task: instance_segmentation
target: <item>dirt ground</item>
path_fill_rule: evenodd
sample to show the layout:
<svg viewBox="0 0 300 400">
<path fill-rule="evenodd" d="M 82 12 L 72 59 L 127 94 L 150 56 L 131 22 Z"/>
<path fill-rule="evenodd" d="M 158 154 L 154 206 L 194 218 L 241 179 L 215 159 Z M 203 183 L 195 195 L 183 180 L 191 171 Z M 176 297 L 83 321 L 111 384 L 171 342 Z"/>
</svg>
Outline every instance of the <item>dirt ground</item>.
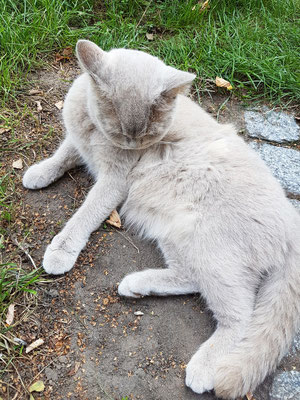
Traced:
<svg viewBox="0 0 300 400">
<path fill-rule="evenodd" d="M 121 299 L 117 293 L 117 285 L 127 273 L 148 268 L 162 267 L 163 260 L 155 244 L 141 241 L 133 232 L 102 225 L 92 236 L 87 247 L 81 254 L 74 269 L 65 276 L 53 278 L 50 282 L 38 286 L 38 305 L 28 319 L 17 328 L 17 336 L 29 342 L 42 337 L 45 342 L 43 346 L 17 362 L 19 377 L 14 370 L 6 378 L 22 391 L 20 378 L 27 388 L 30 382 L 41 379 L 45 382 L 45 390 L 42 396 L 34 395 L 36 399 L 120 400 L 124 398 L 146 400 L 167 400 L 171 399 L 188 400 L 213 400 L 217 398 L 211 393 L 196 395 L 184 385 L 185 366 L 200 344 L 210 336 L 214 329 L 214 322 L 201 297 L 197 295 L 162 298 L 151 297 L 135 300 Z M 33 74 L 31 78 L 32 86 L 21 95 L 31 112 L 24 118 L 16 129 L 17 135 L 27 141 L 38 141 L 25 153 L 23 170 L 16 172 L 16 192 L 20 202 L 16 219 L 16 237 L 24 238 L 25 231 L 30 233 L 24 242 L 36 265 L 40 265 L 46 245 L 79 206 L 93 183 L 83 168 L 71 171 L 60 180 L 44 190 L 29 191 L 21 187 L 21 178 L 26 166 L 50 154 L 57 145 L 62 135 L 61 117 L 55 103 L 62 100 L 72 80 L 80 72 L 72 61 L 65 64 L 55 64 L 49 69 Z M 233 120 L 241 132 L 243 131 L 242 106 L 235 100 L 229 99 L 224 109 L 220 107 L 227 98 L 227 94 L 217 95 L 213 94 L 203 97 L 203 106 L 222 121 Z M 272 377 L 269 377 L 254 393 L 255 400 L 267 400 Z M 281 365 L 281 369 L 299 367 L 296 358 L 289 357 Z M 19 248 L 19 254 L 25 267 L 31 270 L 32 264 Z M 7 154 L 7 163 L 20 156 L 17 150 Z M 15 399 L 13 388 L 0 395 L 8 399 Z M 41 91 L 35 94 L 28 94 L 31 89 Z M 37 111 L 38 101 L 44 110 Z M 8 250 L 16 249 L 12 242 Z M 138 311 L 143 312 L 139 317 L 134 313 Z"/>
</svg>

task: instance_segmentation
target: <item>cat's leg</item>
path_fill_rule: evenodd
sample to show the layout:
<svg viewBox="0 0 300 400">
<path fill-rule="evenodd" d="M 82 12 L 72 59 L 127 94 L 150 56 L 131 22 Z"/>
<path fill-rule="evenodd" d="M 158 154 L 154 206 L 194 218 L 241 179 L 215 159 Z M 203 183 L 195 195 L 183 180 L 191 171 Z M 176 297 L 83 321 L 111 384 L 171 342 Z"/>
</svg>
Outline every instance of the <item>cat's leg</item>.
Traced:
<svg viewBox="0 0 300 400">
<path fill-rule="evenodd" d="M 193 282 L 191 280 L 189 276 L 185 274 L 184 264 L 181 260 L 180 254 L 178 252 L 176 246 L 171 243 L 165 242 L 158 242 L 167 264 L 168 268 L 162 269 L 150 269 L 130 274 L 125 277 L 120 284 L 118 290 L 120 295 L 128 297 L 139 297 L 147 295 L 167 296 L 168 295 L 180 295 L 200 292 L 199 291 L 199 286 Z"/>
<path fill-rule="evenodd" d="M 51 157 L 31 166 L 25 173 L 23 177 L 23 186 L 29 189 L 38 189 L 43 188 L 47 186 L 55 181 L 59 178 L 68 170 L 82 163 L 79 154 L 73 145 L 70 138 L 66 137 L 52 157 Z"/>
<path fill-rule="evenodd" d="M 199 288 L 185 276 L 181 276 L 177 270 L 167 268 L 165 269 L 150 269 L 130 274 L 125 277 L 121 282 L 118 288 L 118 292 L 121 296 L 132 297 L 136 298 L 147 295 L 167 296 L 168 295 L 179 295 L 199 292 Z"/>
<path fill-rule="evenodd" d="M 214 385 L 214 377 L 218 361 L 232 350 L 239 341 L 243 338 L 253 312 L 255 292 L 253 288 L 232 271 L 232 275 L 227 277 L 221 274 L 215 273 L 221 269 L 214 269 L 211 265 L 212 274 L 207 269 L 207 273 L 201 275 L 201 292 L 206 299 L 209 307 L 213 312 L 218 322 L 217 328 L 213 335 L 205 342 L 201 345 L 188 364 L 186 370 L 186 385 L 192 389 L 195 393 L 201 393 L 213 389 Z"/>
<path fill-rule="evenodd" d="M 86 244 L 91 233 L 98 228 L 101 223 L 118 205 L 125 198 L 127 187 L 126 176 L 118 177 L 111 171 L 104 171 L 99 179 L 90 191 L 86 199 L 82 205 L 67 223 L 61 232 L 53 238 L 52 242 L 47 248 L 44 256 L 43 265 L 46 272 L 50 274 L 62 274 L 70 270 L 73 266 L 80 252 Z"/>
</svg>

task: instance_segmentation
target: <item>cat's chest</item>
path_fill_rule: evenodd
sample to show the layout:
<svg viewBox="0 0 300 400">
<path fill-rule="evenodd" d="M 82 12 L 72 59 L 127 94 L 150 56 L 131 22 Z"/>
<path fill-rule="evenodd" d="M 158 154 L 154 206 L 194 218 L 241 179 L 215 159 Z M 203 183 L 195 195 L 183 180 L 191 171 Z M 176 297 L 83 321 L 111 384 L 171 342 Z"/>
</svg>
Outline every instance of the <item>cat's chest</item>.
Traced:
<svg viewBox="0 0 300 400">
<path fill-rule="evenodd" d="M 85 163 L 94 176 L 97 177 L 100 169 L 103 168 L 103 165 L 107 164 L 107 159 L 110 153 L 107 143 L 102 136 L 97 130 L 93 124 L 91 124 L 84 130 L 86 131 L 80 132 L 79 130 L 72 133 L 74 143 L 77 149 Z"/>
<path fill-rule="evenodd" d="M 187 227 L 192 225 L 201 214 L 200 197 L 205 195 L 203 189 L 201 192 L 201 166 L 192 166 L 187 164 L 175 156 L 164 159 L 152 155 L 143 158 L 131 172 L 128 178 L 129 182 L 129 189 L 128 196 L 121 210 L 126 222 L 133 225 L 140 231 L 147 236 L 153 238 L 157 238 L 162 235 L 166 238 L 171 232 L 178 233 L 178 238 Z"/>
</svg>

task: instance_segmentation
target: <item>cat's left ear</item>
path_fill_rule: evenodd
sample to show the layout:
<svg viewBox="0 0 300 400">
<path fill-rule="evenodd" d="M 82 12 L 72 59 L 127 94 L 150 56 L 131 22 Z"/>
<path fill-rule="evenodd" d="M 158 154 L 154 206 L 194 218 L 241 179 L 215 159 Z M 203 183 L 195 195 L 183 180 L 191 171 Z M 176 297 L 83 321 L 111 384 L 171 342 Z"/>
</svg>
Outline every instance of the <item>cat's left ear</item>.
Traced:
<svg viewBox="0 0 300 400">
<path fill-rule="evenodd" d="M 167 97 L 174 98 L 179 94 L 185 94 L 188 92 L 191 85 L 193 81 L 196 77 L 196 75 L 188 72 L 182 71 L 168 66 L 168 72 L 166 81 L 165 85 L 165 89 L 162 93 L 162 95 Z"/>
<path fill-rule="evenodd" d="M 82 69 L 94 76 L 99 76 L 102 67 L 106 57 L 107 53 L 104 51 L 94 43 L 88 40 L 78 40 L 76 47 L 76 54 Z"/>
</svg>

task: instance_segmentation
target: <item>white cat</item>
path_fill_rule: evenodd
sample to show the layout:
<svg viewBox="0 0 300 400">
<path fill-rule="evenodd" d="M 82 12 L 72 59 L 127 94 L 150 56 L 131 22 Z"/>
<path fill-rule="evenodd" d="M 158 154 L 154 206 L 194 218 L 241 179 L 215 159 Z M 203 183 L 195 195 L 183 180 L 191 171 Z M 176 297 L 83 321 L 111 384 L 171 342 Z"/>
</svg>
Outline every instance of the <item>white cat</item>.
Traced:
<svg viewBox="0 0 300 400">
<path fill-rule="evenodd" d="M 196 76 L 167 66 L 156 58 L 139 51 L 120 49 L 104 52 L 92 42 L 82 40 L 77 43 L 77 55 L 84 73 L 76 79 L 65 100 L 63 116 L 67 134 L 60 147 L 52 157 L 29 168 L 23 179 L 24 186 L 31 189 L 43 188 L 61 177 L 65 171 L 84 162 L 97 180 L 83 204 L 47 248 L 43 262 L 44 269 L 50 274 L 61 274 L 70 270 L 92 233 L 118 204 L 122 204 L 121 212 L 126 222 L 138 229 L 143 236 L 156 240 L 165 257 L 167 268 L 140 271 L 126 276 L 119 286 L 119 295 L 134 297 L 149 295 L 169 295 L 201 292 L 218 323 L 216 331 L 198 350 L 189 362 L 186 371 L 186 384 L 198 394 L 214 388 L 217 396 L 233 399 L 254 389 L 274 369 L 286 352 L 299 325 L 300 303 L 300 217 L 286 198 L 282 189 L 258 155 L 239 138 L 231 125 L 221 125 L 183 94 Z"/>
</svg>

